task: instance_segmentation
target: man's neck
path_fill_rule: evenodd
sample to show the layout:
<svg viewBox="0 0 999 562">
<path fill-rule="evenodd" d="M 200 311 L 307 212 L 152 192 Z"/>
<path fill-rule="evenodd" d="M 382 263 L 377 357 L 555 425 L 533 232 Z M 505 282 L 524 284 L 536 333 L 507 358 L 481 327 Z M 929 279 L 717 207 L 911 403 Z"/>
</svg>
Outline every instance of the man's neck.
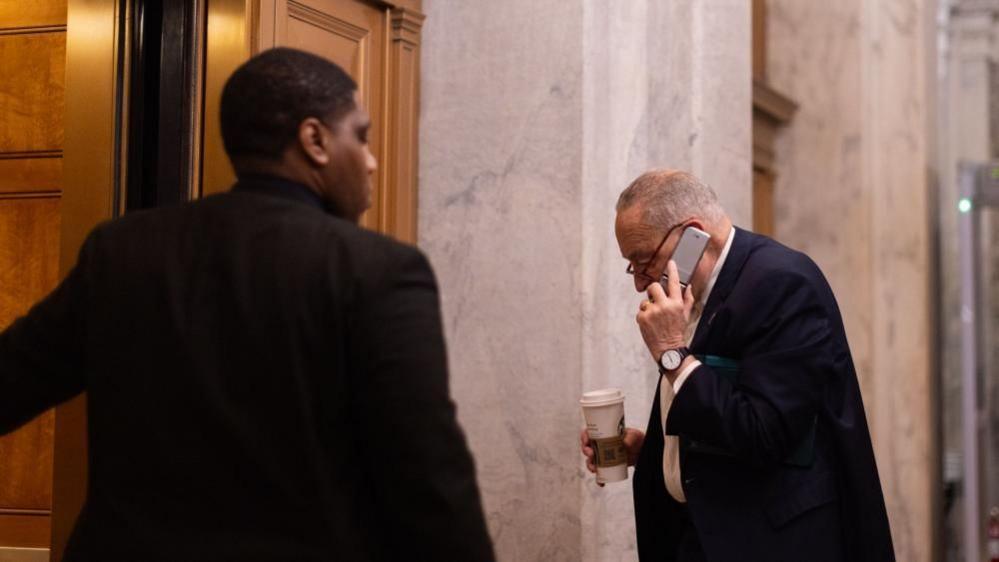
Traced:
<svg viewBox="0 0 999 562">
<path fill-rule="evenodd" d="M 286 153 L 282 159 L 272 161 L 260 159 L 239 162 L 236 166 L 238 175 L 261 175 L 275 177 L 303 185 L 320 197 L 324 199 L 322 191 L 315 183 L 314 178 L 308 171 L 306 167 L 289 163 L 290 157 Z"/>
</svg>

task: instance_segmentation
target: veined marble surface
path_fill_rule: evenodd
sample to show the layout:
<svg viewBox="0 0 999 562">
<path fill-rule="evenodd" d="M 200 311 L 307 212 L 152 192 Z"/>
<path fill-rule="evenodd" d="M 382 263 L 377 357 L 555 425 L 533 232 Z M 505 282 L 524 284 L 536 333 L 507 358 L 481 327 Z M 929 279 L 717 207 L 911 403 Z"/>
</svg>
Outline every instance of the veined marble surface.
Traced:
<svg viewBox="0 0 999 562">
<path fill-rule="evenodd" d="M 635 293 L 612 234 L 616 196 L 633 178 L 650 167 L 687 168 L 713 185 L 739 225 L 751 226 L 749 4 L 738 0 L 604 2 L 600 0 L 511 0 L 501 3 L 458 0 L 425 0 L 420 155 L 420 245 L 429 255 L 439 278 L 450 356 L 452 391 L 476 461 L 489 525 L 501 561 L 637 560 L 630 482 L 597 488 L 578 454 L 578 434 L 583 424 L 577 401 L 584 390 L 618 385 L 627 393 L 627 425 L 645 428 L 657 373 L 643 346 L 633 317 L 640 297 Z"/>
<path fill-rule="evenodd" d="M 584 476 L 578 450 L 581 343 L 580 240 L 583 233 L 579 208 L 581 167 L 581 18 L 562 3 L 515 0 L 500 3 L 431 0 L 423 4 L 427 15 L 422 50 L 419 240 L 438 274 L 449 349 L 452 392 L 476 462 L 488 523 L 500 560 L 580 560 L 580 481 Z"/>
<path fill-rule="evenodd" d="M 931 130 L 933 77 L 928 74 L 935 39 L 932 27 L 933 3 L 928 0 L 770 0 L 768 70 L 770 83 L 800 103 L 800 111 L 778 140 L 777 239 L 808 253 L 822 267 L 838 297 L 859 374 L 898 559 L 929 561 L 933 555 L 933 512 L 938 456 L 933 437 L 936 430 L 930 355 L 931 313 L 928 179 L 932 174 L 927 138 Z"/>
</svg>

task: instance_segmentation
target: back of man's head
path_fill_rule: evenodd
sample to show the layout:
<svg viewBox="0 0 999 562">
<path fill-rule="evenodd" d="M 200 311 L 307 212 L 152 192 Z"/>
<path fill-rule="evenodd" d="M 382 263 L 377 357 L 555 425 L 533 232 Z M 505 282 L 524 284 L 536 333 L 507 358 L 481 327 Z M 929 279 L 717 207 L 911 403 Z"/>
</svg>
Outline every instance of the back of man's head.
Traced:
<svg viewBox="0 0 999 562">
<path fill-rule="evenodd" d="M 227 81 L 221 97 L 221 130 L 226 151 L 238 174 L 245 165 L 261 161 L 276 162 L 281 160 L 283 153 L 295 140 L 301 123 L 307 118 L 314 117 L 330 125 L 355 107 L 354 94 L 358 86 L 345 71 L 335 64 L 321 57 L 290 48 L 275 48 L 257 55 L 238 68 Z"/>
<path fill-rule="evenodd" d="M 713 189 L 690 173 L 677 170 L 662 169 L 648 171 L 637 178 L 622 192 L 615 207 L 619 213 L 638 205 L 642 211 L 642 222 L 650 226 L 667 229 L 683 221 L 696 217 L 709 222 L 714 222 L 726 216 Z"/>
</svg>

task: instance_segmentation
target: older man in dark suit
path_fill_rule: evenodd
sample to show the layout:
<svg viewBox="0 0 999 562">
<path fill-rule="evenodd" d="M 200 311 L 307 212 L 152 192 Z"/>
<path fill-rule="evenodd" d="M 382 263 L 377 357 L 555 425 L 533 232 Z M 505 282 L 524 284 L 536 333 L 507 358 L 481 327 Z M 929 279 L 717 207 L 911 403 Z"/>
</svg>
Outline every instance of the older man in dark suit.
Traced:
<svg viewBox="0 0 999 562">
<path fill-rule="evenodd" d="M 841 562 L 894 560 L 888 521 L 856 375 L 836 300 L 820 270 L 808 257 L 761 236 L 734 227 L 711 189 L 690 174 L 669 169 L 642 174 L 620 195 L 615 233 L 638 292 L 648 295 L 637 310 L 637 323 L 660 376 L 647 430 L 628 429 L 625 441 L 631 457 L 637 459 L 633 484 L 639 552 L 642 561 Z M 681 288 L 672 255 L 687 227 L 696 227 L 712 236 L 687 288 Z M 583 432 L 583 451 L 592 470 L 592 451 Z"/>
<path fill-rule="evenodd" d="M 0 336 L 0 434 L 10 431 L 52 406 L 86 390 L 89 404 L 90 478 L 86 502 L 67 549 L 65 560 L 137 561 L 308 560 L 493 560 L 471 460 L 450 399 L 436 284 L 430 267 L 421 252 L 356 226 L 368 204 L 375 161 L 367 147 L 368 119 L 349 76 L 331 62 L 299 51 L 278 49 L 261 54 L 237 70 L 225 87 L 221 108 L 224 143 L 240 180 L 231 192 L 181 206 L 132 214 L 94 229 L 82 248 L 78 263 L 56 290 Z"/>
</svg>

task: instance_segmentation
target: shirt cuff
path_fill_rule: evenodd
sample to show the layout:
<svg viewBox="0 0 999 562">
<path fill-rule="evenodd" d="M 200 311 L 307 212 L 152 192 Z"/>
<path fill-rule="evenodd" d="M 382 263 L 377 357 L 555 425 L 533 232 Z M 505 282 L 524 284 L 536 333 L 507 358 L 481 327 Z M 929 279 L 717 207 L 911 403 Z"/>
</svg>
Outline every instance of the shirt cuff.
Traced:
<svg viewBox="0 0 999 562">
<path fill-rule="evenodd" d="M 673 387 L 674 396 L 678 393 L 683 384 L 694 370 L 702 365 L 701 361 L 694 360 L 678 375 L 672 385 Z"/>
</svg>

